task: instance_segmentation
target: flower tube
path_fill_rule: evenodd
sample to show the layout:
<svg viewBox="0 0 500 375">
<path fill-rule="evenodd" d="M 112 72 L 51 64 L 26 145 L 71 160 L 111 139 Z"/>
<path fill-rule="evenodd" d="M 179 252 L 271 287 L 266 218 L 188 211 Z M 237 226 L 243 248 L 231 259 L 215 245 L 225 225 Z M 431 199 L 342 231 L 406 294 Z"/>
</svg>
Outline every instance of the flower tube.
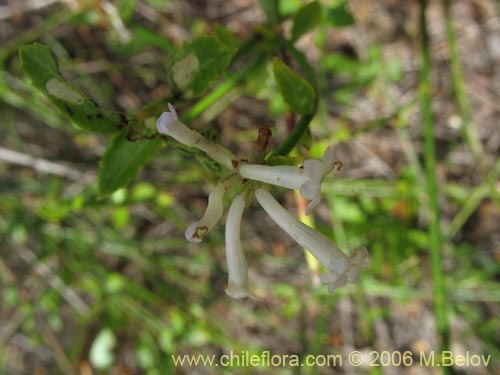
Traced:
<svg viewBox="0 0 500 375">
<path fill-rule="evenodd" d="M 329 272 L 320 276 L 321 281 L 328 285 L 329 292 L 333 292 L 337 288 L 356 281 L 359 274 L 360 270 L 366 266 L 365 259 L 368 255 L 366 249 L 363 248 L 357 251 L 353 256 L 349 257 L 330 241 L 327 237 L 302 223 L 277 202 L 269 192 L 262 188 L 256 190 L 255 195 L 259 203 L 274 221 L 298 243 L 306 249 L 322 263 Z"/>
<path fill-rule="evenodd" d="M 321 190 L 321 184 L 323 177 L 333 169 L 334 165 L 332 148 L 328 147 L 325 152 L 322 160 L 314 159 L 306 159 L 302 168 L 293 166 L 270 166 L 250 164 L 241 164 L 238 170 L 240 175 L 245 178 L 283 187 L 291 189 L 298 190 L 303 197 L 311 201 L 308 205 L 306 210 L 306 214 L 310 214 L 311 210 L 320 202 Z"/>
<path fill-rule="evenodd" d="M 248 297 L 253 297 L 249 291 L 248 284 L 248 269 L 245 257 L 242 249 L 240 237 L 240 231 L 242 215 L 245 207 L 245 201 L 242 195 L 237 195 L 232 202 L 228 212 L 226 224 L 225 236 L 226 246 L 226 255 L 228 270 L 228 285 L 225 292 L 231 297 L 237 299 Z"/>
<path fill-rule="evenodd" d="M 175 109 L 173 105 L 168 103 L 169 112 L 163 112 L 157 120 L 157 129 L 160 133 L 168 135 L 184 145 L 191 147 L 195 147 L 203 151 L 214 160 L 223 165 L 233 170 L 238 163 L 236 157 L 226 148 L 210 141 L 194 130 L 191 129 L 179 120 Z"/>
<path fill-rule="evenodd" d="M 185 231 L 185 238 L 191 242 L 201 242 L 203 238 L 217 223 L 220 219 L 223 213 L 223 198 L 227 188 L 224 183 L 219 182 L 209 195 L 207 208 L 202 218 L 197 222 L 191 224 Z"/>
</svg>

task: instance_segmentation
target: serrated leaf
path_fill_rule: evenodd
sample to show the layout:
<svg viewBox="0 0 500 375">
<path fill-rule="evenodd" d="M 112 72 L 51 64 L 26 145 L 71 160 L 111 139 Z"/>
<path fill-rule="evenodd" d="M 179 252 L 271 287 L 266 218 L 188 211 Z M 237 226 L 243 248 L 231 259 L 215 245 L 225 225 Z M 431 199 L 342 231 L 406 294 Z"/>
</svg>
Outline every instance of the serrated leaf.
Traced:
<svg viewBox="0 0 500 375">
<path fill-rule="evenodd" d="M 163 143 L 162 139 L 142 140 L 131 142 L 126 137 L 127 132 L 125 130 L 115 138 L 105 153 L 101 161 L 99 171 L 99 193 L 101 197 L 106 196 L 123 187 L 133 179 L 144 164 L 148 162 L 157 151 L 162 147 Z"/>
<path fill-rule="evenodd" d="M 273 73 L 279 89 L 284 99 L 296 113 L 305 115 L 313 113 L 314 109 L 314 104 L 315 94 L 311 85 L 304 79 L 294 72 L 280 60 L 277 58 L 273 58 Z"/>
<path fill-rule="evenodd" d="M 64 78 L 59 71 L 57 63 L 48 46 L 37 43 L 20 47 L 19 52 L 22 68 L 32 81 L 32 85 L 42 91 L 57 108 L 73 122 L 78 126 L 86 130 L 104 133 L 115 133 L 127 125 L 127 119 L 121 114 L 103 110 L 91 99 L 79 89 Z"/>
<path fill-rule="evenodd" d="M 172 79 L 176 86 L 187 93 L 191 92 L 195 96 L 200 95 L 207 89 L 212 81 L 220 74 L 226 70 L 236 50 L 225 44 L 215 37 L 210 36 L 208 37 L 199 37 L 188 44 L 184 45 L 181 51 L 172 66 Z"/>
<path fill-rule="evenodd" d="M 352 14 L 347 7 L 346 1 L 343 1 L 338 4 L 334 6 L 328 8 L 325 13 L 325 22 L 335 27 L 346 27 L 354 24 L 354 18 Z"/>
<path fill-rule="evenodd" d="M 299 9 L 295 15 L 293 19 L 292 36 L 292 40 L 296 40 L 319 24 L 321 20 L 321 5 L 317 1 L 313 1 Z"/>
</svg>

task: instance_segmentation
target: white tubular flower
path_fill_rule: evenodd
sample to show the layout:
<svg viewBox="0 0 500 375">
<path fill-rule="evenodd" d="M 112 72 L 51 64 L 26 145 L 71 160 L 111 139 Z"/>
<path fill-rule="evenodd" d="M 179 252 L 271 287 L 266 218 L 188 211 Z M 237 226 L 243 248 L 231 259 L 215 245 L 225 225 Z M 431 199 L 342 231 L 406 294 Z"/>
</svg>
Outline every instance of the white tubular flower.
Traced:
<svg viewBox="0 0 500 375">
<path fill-rule="evenodd" d="M 334 166 L 333 149 L 329 146 L 325 152 L 322 160 L 314 159 L 309 159 L 305 160 L 303 168 L 292 166 L 269 166 L 249 164 L 242 164 L 239 168 L 239 172 L 242 177 L 291 189 L 298 190 L 303 197 L 311 201 L 308 205 L 305 213 L 309 215 L 313 208 L 320 202 L 321 190 L 321 183 L 324 176 L 332 170 Z"/>
<path fill-rule="evenodd" d="M 218 144 L 213 143 L 194 130 L 191 129 L 179 120 L 175 108 L 169 102 L 168 104 L 169 112 L 163 112 L 157 120 L 157 129 L 159 132 L 170 136 L 179 142 L 190 147 L 195 147 L 207 153 L 209 157 L 221 164 L 233 170 L 237 164 L 236 158 L 229 150 Z"/>
<path fill-rule="evenodd" d="M 245 205 L 245 201 L 242 195 L 237 195 L 232 202 L 228 212 L 226 224 L 225 236 L 226 246 L 226 254 L 228 270 L 228 285 L 225 292 L 231 297 L 237 299 L 248 297 L 253 297 L 248 288 L 248 270 L 246 260 L 241 246 L 240 233 L 241 220 Z"/>
<path fill-rule="evenodd" d="M 185 238 L 191 242 L 201 242 L 203 238 L 217 223 L 220 219 L 223 213 L 223 200 L 224 194 L 227 189 L 224 183 L 218 183 L 209 195 L 207 207 L 203 217 L 197 222 L 191 224 L 185 231 Z"/>
<path fill-rule="evenodd" d="M 360 270 L 366 266 L 365 259 L 368 255 L 366 249 L 363 248 L 357 251 L 353 256 L 349 257 L 331 242 L 327 237 L 302 223 L 277 202 L 267 190 L 260 188 L 256 190 L 255 195 L 259 203 L 275 222 L 298 243 L 307 250 L 320 261 L 329 272 L 320 276 L 321 281 L 328 285 L 329 292 L 333 292 L 337 288 L 356 281 L 359 274 Z"/>
</svg>

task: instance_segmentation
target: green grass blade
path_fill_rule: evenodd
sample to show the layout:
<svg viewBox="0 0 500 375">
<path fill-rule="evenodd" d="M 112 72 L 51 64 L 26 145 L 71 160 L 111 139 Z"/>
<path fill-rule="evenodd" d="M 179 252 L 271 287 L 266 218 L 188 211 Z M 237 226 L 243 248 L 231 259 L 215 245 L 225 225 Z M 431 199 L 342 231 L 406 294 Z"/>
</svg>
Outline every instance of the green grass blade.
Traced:
<svg viewBox="0 0 500 375">
<path fill-rule="evenodd" d="M 428 199 L 429 213 L 429 230 L 431 269 L 433 284 L 433 295 L 436 324 L 440 340 L 441 350 L 445 350 L 448 346 L 448 325 L 446 313 L 446 294 L 444 285 L 441 255 L 442 243 L 440 227 L 440 219 L 438 201 L 438 193 L 436 173 L 436 147 L 434 135 L 434 125 L 432 112 L 431 75 L 430 77 L 431 64 L 430 47 L 426 13 L 427 5 L 427 0 L 421 0 L 420 5 L 420 24 L 422 56 L 421 54 L 422 63 L 420 83 L 423 127 L 424 139 L 424 153 L 426 180 L 426 191 Z M 447 372 L 443 367 L 443 373 Z"/>
</svg>

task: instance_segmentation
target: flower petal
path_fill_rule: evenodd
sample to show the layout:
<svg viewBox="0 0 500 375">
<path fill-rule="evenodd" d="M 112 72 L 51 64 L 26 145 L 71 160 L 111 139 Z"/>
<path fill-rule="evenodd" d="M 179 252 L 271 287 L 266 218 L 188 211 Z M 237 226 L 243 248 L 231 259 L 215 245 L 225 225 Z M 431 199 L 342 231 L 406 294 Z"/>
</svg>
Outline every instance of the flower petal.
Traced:
<svg viewBox="0 0 500 375">
<path fill-rule="evenodd" d="M 309 179 L 300 186 L 299 191 L 302 197 L 306 199 L 311 200 L 319 199 L 320 197 L 320 187 L 321 189 L 320 181 Z"/>
<path fill-rule="evenodd" d="M 322 181 L 320 180 L 323 178 L 324 172 L 324 165 L 322 161 L 317 159 L 308 159 L 304 161 L 304 170 L 306 174 L 310 179 Z"/>
<path fill-rule="evenodd" d="M 312 211 L 320 202 L 320 198 L 318 198 L 309 202 L 309 203 L 306 208 L 306 215 L 310 215 Z"/>
<path fill-rule="evenodd" d="M 170 111 L 170 112 L 174 118 L 174 119 L 178 119 L 178 116 L 176 111 L 174 107 L 171 103 L 169 103 L 167 104 Z"/>
<path fill-rule="evenodd" d="M 255 295 L 248 290 L 248 288 L 240 287 L 234 284 L 229 283 L 226 288 L 225 290 L 226 294 L 232 298 L 237 299 L 249 298 L 252 299 L 257 299 Z"/>
<path fill-rule="evenodd" d="M 339 270 L 338 268 L 331 264 L 330 264 L 329 268 L 331 271 L 325 274 L 320 275 L 320 279 L 322 283 L 329 284 L 329 291 L 332 292 L 336 288 L 343 286 L 348 283 L 352 283 L 356 282 L 359 276 L 360 271 L 367 266 L 366 257 L 367 259 L 368 253 L 365 248 L 362 248 L 357 251 L 350 257 L 347 266 L 343 270 Z"/>
<path fill-rule="evenodd" d="M 165 134 L 169 134 L 169 127 L 172 121 L 174 121 L 177 119 L 169 112 L 165 112 L 160 115 L 160 116 L 157 121 L 157 128 L 158 132 Z"/>
<path fill-rule="evenodd" d="M 321 282 L 329 284 L 329 291 L 333 291 L 336 288 L 356 280 L 360 270 L 366 265 L 364 261 L 367 255 L 366 249 L 361 249 L 350 258 L 334 245 L 327 237 L 302 223 L 277 202 L 268 191 L 258 188 L 255 193 L 257 200 L 264 209 L 279 226 L 303 247 L 307 250 L 321 262 L 329 271 L 328 273 L 320 276 Z"/>
<path fill-rule="evenodd" d="M 324 167 L 324 174 L 326 174 L 332 171 L 334 167 L 334 157 L 333 148 L 334 147 L 330 146 L 325 150 L 322 160 Z"/>
<path fill-rule="evenodd" d="M 348 257 L 324 235 L 314 229 L 309 227 L 290 214 L 284 207 L 279 204 L 267 190 L 260 188 L 256 190 L 255 195 L 259 203 L 274 221 L 297 242 L 311 253 L 327 268 L 332 259 L 339 263 L 344 264 L 348 262 Z"/>
<path fill-rule="evenodd" d="M 240 235 L 241 220 L 245 205 L 245 201 L 242 195 L 237 195 L 232 202 L 228 212 L 226 224 L 225 238 L 226 242 L 226 255 L 228 270 L 228 285 L 225 292 L 232 298 L 237 298 L 252 297 L 248 285 L 248 268 L 241 244 Z"/>
<path fill-rule="evenodd" d="M 234 163 L 237 159 L 229 150 L 222 146 L 208 140 L 195 130 L 191 129 L 179 120 L 174 106 L 168 103 L 168 105 L 170 112 L 165 112 L 161 114 L 157 120 L 157 128 L 160 133 L 168 135 L 184 145 L 191 147 L 195 147 L 201 150 L 214 160 L 223 165 L 231 169 L 235 168 Z"/>
<path fill-rule="evenodd" d="M 185 231 L 185 237 L 188 241 L 197 243 L 201 241 L 206 234 L 215 226 L 220 219 L 223 213 L 223 199 L 226 189 L 225 183 L 218 183 L 209 195 L 207 207 L 203 216 L 199 221 L 191 224 Z"/>
<path fill-rule="evenodd" d="M 201 242 L 203 238 L 208 231 L 208 227 L 204 226 L 200 226 L 198 222 L 189 225 L 185 232 L 185 236 L 186 240 L 190 242 L 197 243 Z"/>
<path fill-rule="evenodd" d="M 296 190 L 308 179 L 303 169 L 293 166 L 270 166 L 251 164 L 241 164 L 238 170 L 239 174 L 244 178 L 262 182 L 274 185 Z"/>
</svg>

